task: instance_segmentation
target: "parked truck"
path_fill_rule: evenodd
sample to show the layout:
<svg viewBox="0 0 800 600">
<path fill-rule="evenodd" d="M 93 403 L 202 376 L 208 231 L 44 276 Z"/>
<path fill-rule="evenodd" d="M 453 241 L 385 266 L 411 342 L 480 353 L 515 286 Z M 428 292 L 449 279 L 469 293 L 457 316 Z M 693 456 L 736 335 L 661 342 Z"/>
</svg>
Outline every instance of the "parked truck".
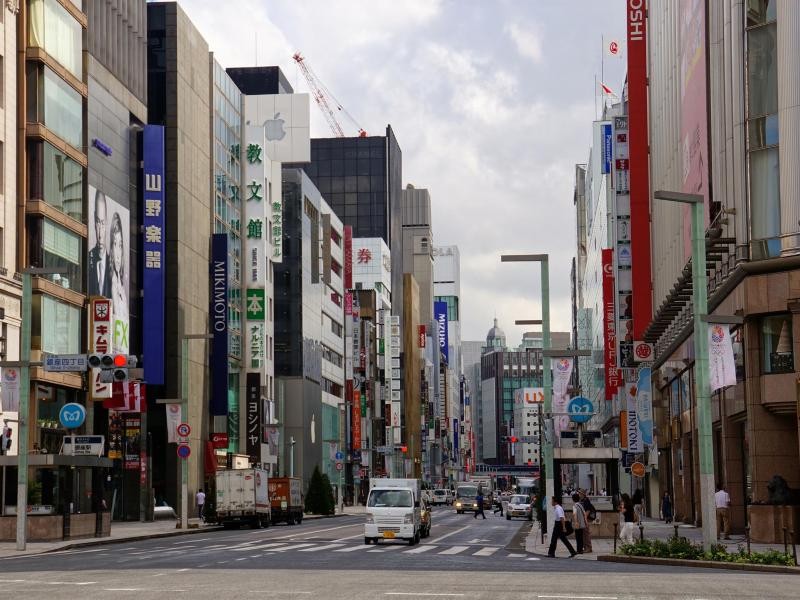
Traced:
<svg viewBox="0 0 800 600">
<path fill-rule="evenodd" d="M 271 523 L 285 522 L 290 525 L 301 523 L 303 518 L 302 489 L 302 482 L 300 478 L 282 477 L 274 477 L 269 480 L 268 488 L 271 513 Z"/>
<path fill-rule="evenodd" d="M 367 501 L 367 514 L 364 537 L 364 544 L 377 543 L 381 539 L 387 540 L 402 539 L 407 541 L 410 546 L 418 543 L 422 535 L 421 510 L 421 490 L 420 481 L 416 479 L 372 478 L 370 482 L 370 490 Z"/>
<path fill-rule="evenodd" d="M 268 493 L 268 476 L 267 471 L 255 468 L 248 469 L 235 469 L 216 471 L 216 508 L 217 522 L 221 523 L 225 528 L 237 528 L 244 524 L 249 525 L 253 528 L 265 527 L 269 526 L 271 518 L 270 501 Z"/>
</svg>

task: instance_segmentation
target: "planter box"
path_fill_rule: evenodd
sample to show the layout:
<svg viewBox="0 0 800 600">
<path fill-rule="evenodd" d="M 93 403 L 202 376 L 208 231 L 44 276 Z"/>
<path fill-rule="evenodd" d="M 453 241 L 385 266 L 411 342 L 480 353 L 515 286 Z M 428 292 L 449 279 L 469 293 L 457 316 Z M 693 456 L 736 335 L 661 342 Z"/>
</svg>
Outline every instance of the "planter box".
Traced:
<svg viewBox="0 0 800 600">
<path fill-rule="evenodd" d="M 750 537 L 752 542 L 782 544 L 784 540 L 783 535 L 784 526 L 788 532 L 794 531 L 796 537 L 800 542 L 800 506 L 774 505 L 748 505 L 748 521 L 750 525 Z M 788 540 L 791 544 L 791 536 Z"/>
</svg>

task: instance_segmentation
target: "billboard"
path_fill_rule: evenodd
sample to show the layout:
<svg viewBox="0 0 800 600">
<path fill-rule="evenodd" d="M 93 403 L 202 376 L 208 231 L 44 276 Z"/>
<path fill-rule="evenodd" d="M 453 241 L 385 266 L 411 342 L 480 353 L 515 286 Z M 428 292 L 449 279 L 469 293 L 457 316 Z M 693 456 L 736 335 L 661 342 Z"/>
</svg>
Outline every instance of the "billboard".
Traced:
<svg viewBox="0 0 800 600">
<path fill-rule="evenodd" d="M 620 384 L 620 374 L 617 362 L 617 343 L 615 309 L 613 262 L 613 249 L 602 249 L 602 258 L 603 280 L 602 282 L 603 302 L 604 357 L 605 377 L 605 400 L 610 401 Z"/>
<path fill-rule="evenodd" d="M 261 394 L 261 373 L 246 373 L 246 453 L 250 456 L 253 461 L 258 461 L 261 453 L 261 441 L 262 437 L 261 430 L 262 411 Z"/>
<path fill-rule="evenodd" d="M 445 363 L 449 363 L 449 356 L 448 349 L 449 345 L 448 330 L 447 303 L 443 301 L 436 301 L 434 304 L 434 318 L 437 324 L 437 338 L 441 353 L 444 358 Z"/>
<path fill-rule="evenodd" d="M 603 123 L 601 127 L 602 157 L 601 168 L 601 174 L 607 174 L 611 172 L 612 156 L 612 125 L 609 123 Z"/>
<path fill-rule="evenodd" d="M 345 225 L 343 229 L 344 237 L 344 248 L 343 252 L 344 266 L 344 286 L 345 290 L 353 289 L 353 265 L 352 261 L 353 237 L 352 226 Z"/>
<path fill-rule="evenodd" d="M 87 274 L 88 276 L 88 296 L 102 296 L 111 300 L 113 319 L 111 331 L 112 335 L 112 351 L 122 353 L 129 353 L 129 284 L 130 262 L 130 217 L 129 210 L 109 197 L 103 191 L 89 185 L 89 213 Z M 162 240 L 162 230 L 150 233 L 153 240 Z"/>
<path fill-rule="evenodd" d="M 142 135 L 142 149 L 143 192 L 141 221 L 142 225 L 142 301 L 142 351 L 144 359 L 144 378 L 148 383 L 160 385 L 164 383 L 164 346 L 165 246 L 163 234 L 165 225 L 164 138 L 164 127 L 156 125 L 145 125 Z"/>
<path fill-rule="evenodd" d="M 211 287 L 210 294 L 210 319 L 213 338 L 211 351 L 212 383 L 210 406 L 212 416 L 223 416 L 228 414 L 228 260 L 228 238 L 226 233 L 212 234 L 210 276 Z"/>
<path fill-rule="evenodd" d="M 629 126 L 629 166 L 630 210 L 633 304 L 632 309 L 634 339 L 643 339 L 643 334 L 652 319 L 649 178 L 649 150 L 648 127 L 646 9 L 646 0 L 626 0 L 627 25 Z"/>
<path fill-rule="evenodd" d="M 281 163 L 296 162 L 310 162 L 310 99 L 308 94 L 265 94 L 261 95 L 246 95 L 245 100 L 245 113 L 249 121 L 263 129 L 265 134 L 265 149 L 270 159 Z"/>
</svg>

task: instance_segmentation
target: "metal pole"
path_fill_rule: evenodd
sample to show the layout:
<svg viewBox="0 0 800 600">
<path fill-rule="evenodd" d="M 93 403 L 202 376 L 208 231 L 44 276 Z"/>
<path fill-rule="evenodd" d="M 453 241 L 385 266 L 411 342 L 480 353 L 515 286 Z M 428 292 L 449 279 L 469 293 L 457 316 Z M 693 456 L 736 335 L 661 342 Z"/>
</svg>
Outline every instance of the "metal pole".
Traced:
<svg viewBox="0 0 800 600">
<path fill-rule="evenodd" d="M 22 551 L 26 550 L 26 528 L 27 506 L 28 472 L 28 449 L 29 431 L 28 427 L 29 415 L 30 360 L 32 285 L 31 273 L 22 272 L 21 338 L 20 357 L 21 361 L 20 374 L 18 431 L 18 484 L 16 514 L 16 549 Z"/>
<path fill-rule="evenodd" d="M 295 441 L 293 436 L 290 436 L 290 443 L 290 477 L 294 477 L 294 451 Z"/>
<path fill-rule="evenodd" d="M 188 380 L 189 362 L 189 339 L 185 336 L 182 341 L 181 393 L 181 421 L 185 423 L 188 422 L 188 390 L 189 384 Z M 188 458 L 184 459 L 180 457 L 181 485 L 181 528 L 185 530 L 188 529 Z"/>
<path fill-rule="evenodd" d="M 550 323 L 549 288 L 549 259 L 546 255 L 541 261 L 542 327 L 543 349 L 544 350 L 542 363 L 543 373 L 544 401 L 544 411 L 547 416 L 552 414 L 552 391 L 551 358 L 545 354 L 551 348 Z M 550 498 L 555 495 L 553 449 L 555 439 L 545 440 L 544 448 L 545 488 L 547 498 L 546 509 L 548 532 L 553 532 L 554 510 Z"/>
<path fill-rule="evenodd" d="M 716 520 L 714 497 L 714 467 L 712 421 L 709 386 L 707 325 L 702 321 L 702 316 L 707 313 L 707 303 L 706 247 L 704 227 L 704 203 L 696 202 L 691 205 L 692 215 L 692 274 L 694 313 L 695 389 L 698 419 L 698 444 L 699 452 L 702 524 L 704 549 L 708 552 L 717 541 Z"/>
</svg>

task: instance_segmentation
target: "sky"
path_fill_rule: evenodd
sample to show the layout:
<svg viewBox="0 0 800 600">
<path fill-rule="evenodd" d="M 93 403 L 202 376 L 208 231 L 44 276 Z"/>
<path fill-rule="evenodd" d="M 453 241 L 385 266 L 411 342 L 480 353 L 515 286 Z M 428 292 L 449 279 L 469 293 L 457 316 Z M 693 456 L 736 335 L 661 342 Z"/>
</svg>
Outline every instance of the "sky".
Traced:
<svg viewBox="0 0 800 600">
<path fill-rule="evenodd" d="M 541 318 L 540 268 L 534 263 L 500 263 L 501 253 L 549 253 L 552 331 L 571 331 L 570 267 L 575 248 L 574 170 L 577 163 L 586 163 L 599 101 L 597 79 L 621 95 L 626 62 L 608 56 L 601 62 L 604 46 L 614 39 L 624 46 L 625 17 L 623 0 L 229 0 L 179 0 L 223 67 L 279 65 L 297 93 L 310 91 L 291 57 L 299 50 L 319 78 L 366 132 L 381 136 L 390 123 L 403 153 L 403 184 L 431 190 L 434 245 L 458 245 L 461 256 L 461 327 L 463 340 L 483 340 L 496 317 L 511 346 L 518 344 L 525 328 L 513 325 L 515 319 Z M 312 101 L 312 137 L 331 137 L 330 129 Z M 357 135 L 357 125 L 345 118 L 340 121 L 347 135 Z"/>
</svg>

